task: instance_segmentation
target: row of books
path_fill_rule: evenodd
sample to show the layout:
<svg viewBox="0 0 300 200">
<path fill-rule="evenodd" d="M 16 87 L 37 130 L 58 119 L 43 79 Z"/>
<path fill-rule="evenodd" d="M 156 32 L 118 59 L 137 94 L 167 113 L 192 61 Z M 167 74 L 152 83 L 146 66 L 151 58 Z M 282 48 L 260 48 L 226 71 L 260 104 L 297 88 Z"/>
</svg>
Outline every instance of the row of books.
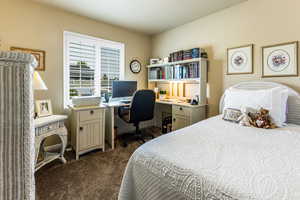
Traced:
<svg viewBox="0 0 300 200">
<path fill-rule="evenodd" d="M 149 79 L 166 79 L 164 80 L 180 79 L 199 78 L 199 63 L 197 62 L 193 63 L 182 65 L 169 66 L 162 68 L 159 67 L 150 69 L 149 74 Z"/>
<path fill-rule="evenodd" d="M 184 50 L 178 51 L 170 54 L 169 58 L 169 62 L 173 62 L 185 60 L 196 58 L 207 58 L 207 53 L 203 50 L 205 49 L 199 48 L 192 48 L 194 49 Z"/>
</svg>

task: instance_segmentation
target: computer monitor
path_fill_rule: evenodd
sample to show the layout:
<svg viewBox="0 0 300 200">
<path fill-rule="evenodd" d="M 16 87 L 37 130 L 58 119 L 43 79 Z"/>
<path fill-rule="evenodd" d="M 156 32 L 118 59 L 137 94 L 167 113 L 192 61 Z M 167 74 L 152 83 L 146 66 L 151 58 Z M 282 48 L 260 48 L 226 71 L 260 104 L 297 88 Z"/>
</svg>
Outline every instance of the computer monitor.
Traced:
<svg viewBox="0 0 300 200">
<path fill-rule="evenodd" d="M 129 97 L 133 96 L 134 93 L 137 89 L 137 81 L 113 81 L 112 84 L 112 98 L 120 98 Z"/>
</svg>

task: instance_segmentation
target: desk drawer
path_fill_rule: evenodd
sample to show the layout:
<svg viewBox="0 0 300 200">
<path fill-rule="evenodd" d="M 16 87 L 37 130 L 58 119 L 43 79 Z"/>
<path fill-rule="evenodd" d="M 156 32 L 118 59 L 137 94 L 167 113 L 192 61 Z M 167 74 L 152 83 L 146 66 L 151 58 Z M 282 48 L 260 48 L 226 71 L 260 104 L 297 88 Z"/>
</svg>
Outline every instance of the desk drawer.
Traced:
<svg viewBox="0 0 300 200">
<path fill-rule="evenodd" d="M 79 121 L 81 122 L 93 120 L 97 120 L 102 118 L 102 113 L 105 112 L 101 109 L 90 109 L 92 110 L 88 110 L 80 111 L 79 114 Z"/>
<path fill-rule="evenodd" d="M 187 107 L 175 105 L 172 105 L 172 114 L 176 114 L 186 116 L 190 116 L 191 112 L 191 109 Z"/>
</svg>

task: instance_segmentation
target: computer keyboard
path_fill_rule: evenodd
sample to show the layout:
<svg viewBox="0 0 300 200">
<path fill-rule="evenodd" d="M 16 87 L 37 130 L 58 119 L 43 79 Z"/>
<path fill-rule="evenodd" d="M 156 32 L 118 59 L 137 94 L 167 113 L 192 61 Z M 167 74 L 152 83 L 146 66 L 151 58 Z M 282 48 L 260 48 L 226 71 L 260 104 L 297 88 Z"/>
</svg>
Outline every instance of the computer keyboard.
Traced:
<svg viewBox="0 0 300 200">
<path fill-rule="evenodd" d="M 128 104 L 132 103 L 131 102 L 130 100 L 121 100 L 121 103 Z"/>
</svg>

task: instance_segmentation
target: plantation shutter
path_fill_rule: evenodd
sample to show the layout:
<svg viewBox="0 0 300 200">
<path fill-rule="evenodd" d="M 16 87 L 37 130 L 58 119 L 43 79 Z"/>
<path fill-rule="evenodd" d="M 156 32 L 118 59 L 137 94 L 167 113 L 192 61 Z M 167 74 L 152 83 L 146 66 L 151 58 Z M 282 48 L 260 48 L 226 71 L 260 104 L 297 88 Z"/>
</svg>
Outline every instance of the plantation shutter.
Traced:
<svg viewBox="0 0 300 200">
<path fill-rule="evenodd" d="M 101 47 L 101 58 L 100 56 L 101 62 L 101 94 L 105 93 L 106 92 L 111 92 L 112 82 L 114 80 L 120 80 L 120 62 L 121 60 L 120 49 L 108 47 Z"/>
<path fill-rule="evenodd" d="M 111 91 L 112 80 L 119 80 L 124 78 L 124 44 L 99 38 L 79 34 L 65 31 L 64 34 L 64 108 L 68 107 L 72 102 L 72 97 L 79 96 L 101 96 L 103 93 Z"/>
<path fill-rule="evenodd" d="M 89 42 L 82 40 L 73 40 L 69 41 L 68 49 L 69 65 L 69 94 L 70 100 L 74 96 L 91 96 L 96 95 L 97 91 L 97 86 L 99 87 L 96 80 L 99 79 L 99 74 L 97 77 L 97 57 L 96 59 L 97 52 L 97 48 L 95 44 Z"/>
</svg>

